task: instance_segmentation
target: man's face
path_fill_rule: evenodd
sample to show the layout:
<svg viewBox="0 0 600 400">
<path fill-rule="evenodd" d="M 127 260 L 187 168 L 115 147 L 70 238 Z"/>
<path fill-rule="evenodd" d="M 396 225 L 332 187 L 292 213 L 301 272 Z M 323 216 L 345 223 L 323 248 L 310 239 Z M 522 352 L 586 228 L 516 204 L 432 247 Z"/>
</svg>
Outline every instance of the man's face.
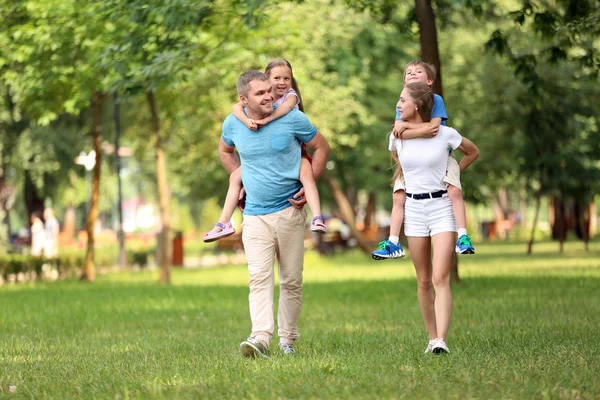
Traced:
<svg viewBox="0 0 600 400">
<path fill-rule="evenodd" d="M 240 95 L 240 99 L 243 105 L 248 108 L 248 112 L 257 116 L 263 117 L 271 113 L 273 100 L 272 93 L 272 85 L 267 81 L 254 80 L 249 83 L 249 88 L 247 96 Z"/>
</svg>

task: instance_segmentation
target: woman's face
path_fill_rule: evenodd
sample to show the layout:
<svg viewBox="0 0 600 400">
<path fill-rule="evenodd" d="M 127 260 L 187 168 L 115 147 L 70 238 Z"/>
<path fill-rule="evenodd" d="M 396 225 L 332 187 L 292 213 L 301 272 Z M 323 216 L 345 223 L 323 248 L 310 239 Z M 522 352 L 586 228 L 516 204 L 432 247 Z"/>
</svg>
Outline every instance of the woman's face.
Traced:
<svg viewBox="0 0 600 400">
<path fill-rule="evenodd" d="M 415 118 L 418 114 L 417 110 L 417 106 L 413 99 L 410 95 L 408 89 L 404 88 L 400 95 L 400 99 L 397 106 L 400 111 L 402 119 L 406 121 Z"/>
<path fill-rule="evenodd" d="M 278 99 L 282 96 L 291 88 L 292 80 L 292 72 L 290 68 L 286 66 L 281 66 L 272 68 L 269 74 L 269 80 L 272 86 L 273 90 L 273 94 L 276 99 Z"/>
</svg>

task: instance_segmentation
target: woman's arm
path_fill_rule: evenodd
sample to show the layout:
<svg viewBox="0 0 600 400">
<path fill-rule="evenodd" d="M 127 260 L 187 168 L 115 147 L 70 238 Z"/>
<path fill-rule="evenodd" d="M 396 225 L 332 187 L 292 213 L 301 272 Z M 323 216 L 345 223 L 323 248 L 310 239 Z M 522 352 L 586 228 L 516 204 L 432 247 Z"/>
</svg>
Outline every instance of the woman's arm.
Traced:
<svg viewBox="0 0 600 400">
<path fill-rule="evenodd" d="M 270 122 L 283 116 L 290 112 L 294 108 L 296 107 L 298 99 L 296 95 L 289 94 L 285 101 L 270 114 L 266 117 L 260 120 L 255 121 L 259 126 L 263 126 Z"/>
<path fill-rule="evenodd" d="M 463 137 L 461 144 L 457 149 L 465 155 L 459 164 L 460 170 L 461 172 L 468 168 L 479 156 L 480 152 L 476 145 L 467 138 Z"/>
<path fill-rule="evenodd" d="M 252 130 L 256 130 L 258 127 L 255 121 L 247 116 L 244 112 L 244 110 L 243 106 L 241 102 L 239 102 L 233 106 L 233 110 L 232 111 L 235 117 L 246 125 L 248 129 Z"/>
</svg>

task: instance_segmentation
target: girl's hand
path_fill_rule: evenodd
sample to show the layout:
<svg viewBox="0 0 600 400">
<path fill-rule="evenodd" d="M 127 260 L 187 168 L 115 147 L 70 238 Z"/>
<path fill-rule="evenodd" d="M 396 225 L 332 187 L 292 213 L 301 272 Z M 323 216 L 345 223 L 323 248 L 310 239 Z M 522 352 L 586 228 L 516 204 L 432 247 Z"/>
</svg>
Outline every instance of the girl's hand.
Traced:
<svg viewBox="0 0 600 400">
<path fill-rule="evenodd" d="M 253 130 L 257 130 L 259 126 L 257 124 L 255 120 L 249 118 L 244 121 L 244 122 L 248 129 Z"/>
<path fill-rule="evenodd" d="M 255 122 L 259 128 L 265 125 L 270 122 L 270 119 L 268 118 L 262 118 L 264 119 L 256 120 L 255 121 Z"/>
</svg>

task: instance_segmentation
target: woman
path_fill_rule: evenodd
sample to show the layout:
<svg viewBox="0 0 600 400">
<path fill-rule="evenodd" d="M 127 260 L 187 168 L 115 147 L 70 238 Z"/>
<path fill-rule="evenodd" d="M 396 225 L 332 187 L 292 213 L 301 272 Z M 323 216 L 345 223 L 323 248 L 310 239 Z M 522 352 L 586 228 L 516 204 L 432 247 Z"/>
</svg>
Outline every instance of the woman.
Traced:
<svg viewBox="0 0 600 400">
<path fill-rule="evenodd" d="M 438 134 L 432 138 L 419 138 L 402 141 L 400 162 L 406 185 L 406 195 L 404 229 L 418 281 L 418 301 L 429 337 L 429 342 L 425 353 L 432 352 L 437 354 L 450 352 L 446 342 L 451 316 L 453 303 L 450 285 L 450 271 L 455 249 L 457 227 L 453 213 L 452 205 L 447 193 L 447 186 L 443 181 L 450 149 L 457 149 L 465 155 L 459 164 L 461 172 L 474 162 L 479 155 L 479 150 L 475 145 L 452 128 L 441 125 Z M 433 104 L 433 94 L 430 87 L 424 83 L 412 83 L 405 86 L 401 94 L 399 106 L 403 121 L 419 123 L 430 121 Z M 433 246 L 433 260 L 430 254 Z"/>
<path fill-rule="evenodd" d="M 31 256 L 38 257 L 42 256 L 45 247 L 46 235 L 43 223 L 38 213 L 36 212 L 31 214 Z"/>
</svg>

